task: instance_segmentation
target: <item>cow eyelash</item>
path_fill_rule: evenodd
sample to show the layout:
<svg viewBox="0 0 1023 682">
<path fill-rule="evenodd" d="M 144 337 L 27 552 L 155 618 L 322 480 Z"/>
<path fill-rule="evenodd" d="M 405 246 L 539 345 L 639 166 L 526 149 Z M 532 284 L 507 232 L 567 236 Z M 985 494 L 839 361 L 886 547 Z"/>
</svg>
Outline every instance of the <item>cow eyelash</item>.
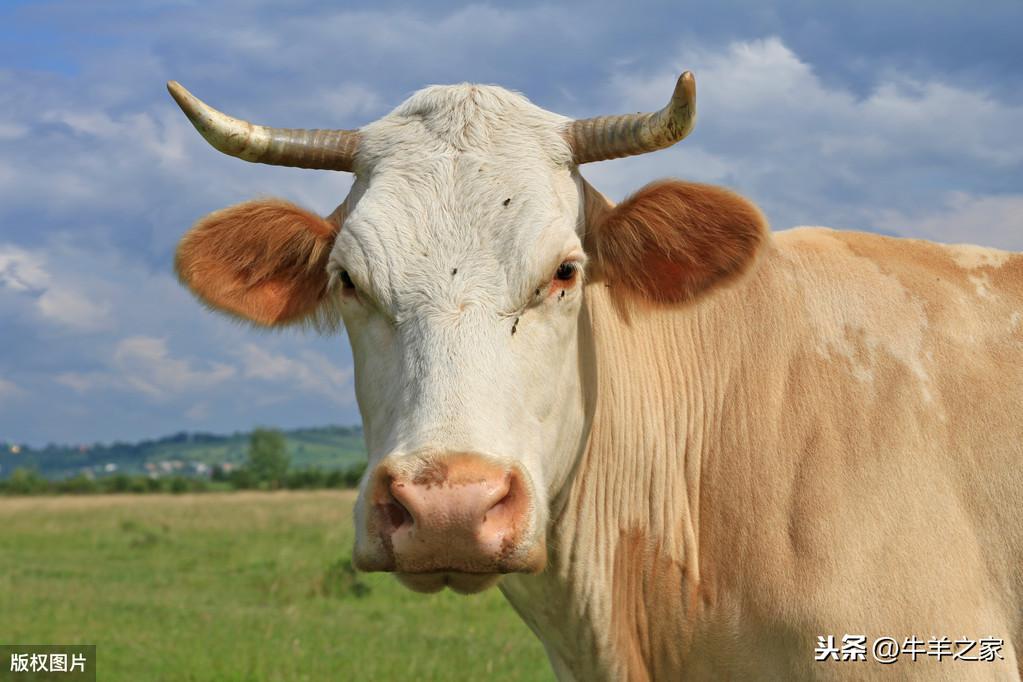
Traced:
<svg viewBox="0 0 1023 682">
<path fill-rule="evenodd" d="M 563 282 L 570 282 L 574 280 L 578 272 L 579 267 L 577 262 L 571 261 L 564 261 L 558 267 L 552 279 Z"/>
<path fill-rule="evenodd" d="M 348 271 L 344 269 L 335 270 L 336 281 L 340 282 L 340 293 L 344 300 L 362 300 L 361 292 L 355 284 Z"/>
<path fill-rule="evenodd" d="M 547 284 L 536 287 L 533 293 L 533 304 L 539 303 L 555 293 L 558 300 L 564 299 L 565 295 L 577 282 L 583 270 L 582 262 L 573 259 L 562 261 L 556 269 Z"/>
</svg>

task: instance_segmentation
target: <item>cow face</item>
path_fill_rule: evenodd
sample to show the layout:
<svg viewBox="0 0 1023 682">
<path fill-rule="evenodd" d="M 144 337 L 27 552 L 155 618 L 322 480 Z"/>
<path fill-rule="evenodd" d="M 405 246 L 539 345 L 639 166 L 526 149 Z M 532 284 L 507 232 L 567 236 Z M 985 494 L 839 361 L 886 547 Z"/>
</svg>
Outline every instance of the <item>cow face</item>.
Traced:
<svg viewBox="0 0 1023 682">
<path fill-rule="evenodd" d="M 347 200 L 326 220 L 278 199 L 249 202 L 208 215 L 182 240 L 175 265 L 182 280 L 208 305 L 270 327 L 302 321 L 328 328 L 342 318 L 353 350 L 356 389 L 370 460 L 357 501 L 355 563 L 362 570 L 394 571 L 412 589 L 479 591 L 506 573 L 543 570 L 549 503 L 567 480 L 587 438 L 581 345 L 588 328 L 582 300 L 586 279 L 614 279 L 623 296 L 661 304 L 687 300 L 714 281 L 745 268 L 764 230 L 756 209 L 723 190 L 674 182 L 652 186 L 614 210 L 579 177 L 577 164 L 665 147 L 688 132 L 693 113 L 692 78 L 684 74 L 668 107 L 658 113 L 573 122 L 535 107 L 522 97 L 498 88 L 467 85 L 429 88 L 418 93 L 391 114 L 357 132 L 267 129 L 234 120 L 201 104 L 175 84 L 171 91 L 197 127 L 217 148 L 249 160 L 354 171 L 357 175 Z"/>
<path fill-rule="evenodd" d="M 366 570 L 394 570 L 413 588 L 430 590 L 447 584 L 466 592 L 488 585 L 501 573 L 543 569 L 547 498 L 562 484 L 581 444 L 583 413 L 577 357 L 578 330 L 586 257 L 582 247 L 580 181 L 572 172 L 571 151 L 557 130 L 564 121 L 501 89 L 460 86 L 422 91 L 392 115 L 362 130 L 357 179 L 346 202 L 344 221 L 326 267 L 353 348 L 356 391 L 371 461 L 356 510 L 356 564 Z"/>
</svg>

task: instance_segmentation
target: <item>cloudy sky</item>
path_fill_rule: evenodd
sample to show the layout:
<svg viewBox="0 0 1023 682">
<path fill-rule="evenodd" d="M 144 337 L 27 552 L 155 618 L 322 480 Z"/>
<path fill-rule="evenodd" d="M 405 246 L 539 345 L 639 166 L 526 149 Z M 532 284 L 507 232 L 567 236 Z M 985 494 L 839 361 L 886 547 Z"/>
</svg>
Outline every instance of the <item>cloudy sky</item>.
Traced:
<svg viewBox="0 0 1023 682">
<path fill-rule="evenodd" d="M 384 2 L 42 1 L 4 2 L 0 8 L 0 440 L 33 444 L 143 438 L 186 430 L 232 431 L 260 424 L 291 426 L 358 422 L 351 386 L 351 358 L 345 338 L 252 331 L 205 311 L 177 283 L 170 270 L 175 243 L 192 223 L 208 211 L 258 195 L 278 195 L 327 214 L 343 199 L 350 182 L 345 174 L 250 165 L 214 152 L 195 133 L 163 89 L 174 78 L 219 109 L 265 124 L 294 127 L 357 127 L 382 115 L 424 84 L 468 81 L 495 83 L 523 92 L 542 107 L 577 117 L 662 107 L 680 70 L 693 69 L 698 80 L 700 119 L 693 136 L 669 151 L 587 167 L 589 179 L 616 200 L 654 178 L 668 175 L 731 186 L 761 204 L 776 230 L 808 223 L 1023 250 L 1023 4 L 1017 2 L 844 3 L 772 2 L 662 3 L 637 10 L 632 2 L 521 5 Z"/>
</svg>

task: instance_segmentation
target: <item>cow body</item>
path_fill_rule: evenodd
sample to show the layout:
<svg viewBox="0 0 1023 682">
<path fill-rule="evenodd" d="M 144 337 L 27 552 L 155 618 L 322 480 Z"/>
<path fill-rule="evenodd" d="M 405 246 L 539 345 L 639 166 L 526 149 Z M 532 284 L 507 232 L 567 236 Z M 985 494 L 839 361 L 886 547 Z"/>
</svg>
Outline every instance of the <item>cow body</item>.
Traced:
<svg viewBox="0 0 1023 682">
<path fill-rule="evenodd" d="M 1023 636 L 1023 345 L 1023 255 L 813 228 L 777 233 L 751 275 L 694 306 L 647 311 L 623 322 L 603 285 L 587 290 L 587 389 L 592 407 L 590 439 L 571 484 L 554 503 L 547 572 L 539 576 L 506 576 L 501 588 L 541 639 L 561 679 L 591 680 L 742 679 L 1016 679 Z M 891 637 L 1001 637 L 1003 662 L 902 661 L 892 668 L 871 662 L 814 662 L 818 635 Z"/>
<path fill-rule="evenodd" d="M 361 131 L 309 131 L 255 127 L 210 109 L 173 83 L 170 90 L 199 130 L 216 148 L 248 160 L 357 172 L 348 198 L 326 219 L 278 200 L 246 202 L 200 220 L 179 246 L 176 265 L 181 278 L 208 306 L 271 327 L 305 321 L 328 329 L 344 318 L 370 460 L 356 507 L 355 565 L 364 570 L 391 571 L 413 590 L 476 592 L 497 584 L 543 642 L 558 677 L 577 680 L 1018 678 L 1023 625 L 1023 255 L 807 227 L 771 235 L 757 207 L 728 190 L 678 181 L 656 182 L 614 207 L 580 176 L 578 164 L 660 149 L 687 135 L 695 109 L 693 77 L 683 73 L 668 106 L 658 113 L 568 121 L 500 88 L 466 85 L 429 88 Z M 819 637 L 895 638 L 1001 638 L 1000 658 L 989 662 L 907 661 L 814 661 Z"/>
</svg>

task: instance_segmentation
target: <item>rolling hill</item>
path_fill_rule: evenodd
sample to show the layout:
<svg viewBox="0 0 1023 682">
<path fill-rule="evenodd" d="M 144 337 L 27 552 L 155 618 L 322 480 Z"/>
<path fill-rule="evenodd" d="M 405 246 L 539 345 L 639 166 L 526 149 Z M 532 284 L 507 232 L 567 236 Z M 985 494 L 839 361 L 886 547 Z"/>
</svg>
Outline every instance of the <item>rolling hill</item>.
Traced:
<svg viewBox="0 0 1023 682">
<path fill-rule="evenodd" d="M 140 473 L 205 475 L 215 466 L 236 466 L 245 462 L 250 433 L 242 432 L 226 435 L 196 432 L 180 432 L 163 438 L 132 443 L 120 442 L 85 445 L 47 445 L 41 449 L 0 441 L 0 478 L 7 478 L 15 468 L 24 467 L 34 469 L 46 478 L 59 479 L 85 473 L 100 476 L 115 473 Z M 325 469 L 346 469 L 366 459 L 361 426 L 326 426 L 283 431 L 293 468 L 319 467 Z"/>
</svg>

